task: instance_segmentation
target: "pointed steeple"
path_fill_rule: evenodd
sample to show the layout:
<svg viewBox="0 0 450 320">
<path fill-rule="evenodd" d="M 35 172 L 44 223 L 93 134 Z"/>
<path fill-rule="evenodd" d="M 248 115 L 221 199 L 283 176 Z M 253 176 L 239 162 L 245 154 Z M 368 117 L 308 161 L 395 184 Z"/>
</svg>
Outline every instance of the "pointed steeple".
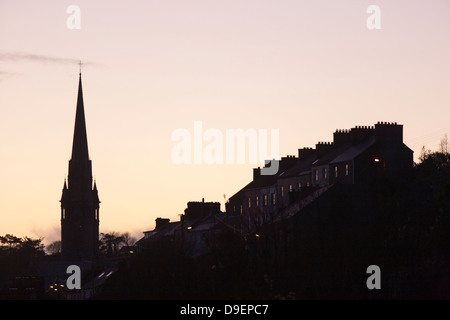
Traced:
<svg viewBox="0 0 450 320">
<path fill-rule="evenodd" d="M 100 204 L 96 182 L 92 183 L 92 163 L 89 158 L 83 96 L 82 90 L 81 71 L 79 75 L 78 93 L 72 151 L 72 156 L 69 162 L 69 172 L 67 182 L 65 178 L 61 199 L 61 249 L 62 259 L 71 261 L 87 259 L 95 259 L 98 255 L 99 223 L 99 204 Z"/>
<path fill-rule="evenodd" d="M 72 160 L 80 161 L 89 160 L 89 159 L 86 128 L 83 97 L 82 89 L 81 72 L 79 74 L 79 81 L 76 114 L 73 141 L 72 156 Z"/>
<path fill-rule="evenodd" d="M 71 161 L 70 159 L 69 164 L 68 187 L 70 189 L 76 189 L 80 191 L 76 195 L 80 198 L 86 197 L 85 191 L 92 190 L 92 171 L 91 162 L 89 158 L 87 136 L 82 88 L 81 71 L 79 75 L 78 93 L 76 111 Z"/>
</svg>

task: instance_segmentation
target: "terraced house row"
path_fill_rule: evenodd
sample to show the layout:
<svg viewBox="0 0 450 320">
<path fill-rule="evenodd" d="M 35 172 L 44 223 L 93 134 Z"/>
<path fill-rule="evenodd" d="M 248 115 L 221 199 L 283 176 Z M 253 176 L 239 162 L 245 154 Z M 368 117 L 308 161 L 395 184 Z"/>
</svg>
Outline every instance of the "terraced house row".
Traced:
<svg viewBox="0 0 450 320">
<path fill-rule="evenodd" d="M 333 142 L 319 142 L 313 147 L 305 147 L 298 150 L 298 155 L 284 157 L 279 160 L 279 169 L 276 175 L 260 175 L 261 168 L 253 168 L 253 180 L 230 198 L 226 204 L 226 210 L 229 223 L 238 231 L 247 233 L 264 224 L 272 222 L 281 217 L 289 208 L 294 206 L 296 211 L 300 209 L 299 205 L 305 205 L 311 202 L 335 184 L 372 184 L 378 179 L 397 179 L 410 173 L 413 166 L 413 151 L 403 143 L 403 125 L 392 122 L 378 122 L 373 126 L 356 126 L 350 129 L 336 130 L 333 134 Z"/>
</svg>

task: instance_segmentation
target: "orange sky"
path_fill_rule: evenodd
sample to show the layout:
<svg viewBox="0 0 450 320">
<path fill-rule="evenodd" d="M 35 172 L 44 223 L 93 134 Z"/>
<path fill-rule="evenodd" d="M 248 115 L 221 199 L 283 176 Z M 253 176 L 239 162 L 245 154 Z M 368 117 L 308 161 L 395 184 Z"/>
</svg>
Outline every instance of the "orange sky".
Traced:
<svg viewBox="0 0 450 320">
<path fill-rule="evenodd" d="M 445 133 L 450 133 L 450 3 L 446 1 L 398 1 L 328 0 L 292 1 L 240 0 L 214 1 L 208 0 L 104 1 L 24 1 L 0 0 L 0 234 L 12 233 L 18 236 L 44 237 L 46 243 L 59 239 L 60 217 L 59 201 L 71 151 L 78 78 L 78 59 L 83 61 L 83 88 L 90 156 L 100 195 L 100 232 L 130 232 L 137 237 L 144 231 L 153 229 L 155 217 L 168 217 L 176 221 L 189 201 L 224 201 L 251 180 L 253 164 L 209 165 L 205 164 L 175 165 L 171 160 L 171 150 L 177 144 L 170 139 L 174 130 L 184 128 L 193 133 L 194 121 L 202 121 L 204 130 L 216 129 L 224 133 L 228 129 L 278 129 L 280 136 L 280 155 L 297 154 L 297 148 L 314 145 L 317 141 L 331 141 L 334 130 L 359 125 L 372 125 L 378 121 L 394 121 L 404 125 L 404 141 L 418 156 L 422 145 L 435 150 Z M 381 30 L 368 30 L 366 9 L 373 3 L 381 8 Z M 80 30 L 67 29 L 68 5 L 80 6 Z"/>
</svg>

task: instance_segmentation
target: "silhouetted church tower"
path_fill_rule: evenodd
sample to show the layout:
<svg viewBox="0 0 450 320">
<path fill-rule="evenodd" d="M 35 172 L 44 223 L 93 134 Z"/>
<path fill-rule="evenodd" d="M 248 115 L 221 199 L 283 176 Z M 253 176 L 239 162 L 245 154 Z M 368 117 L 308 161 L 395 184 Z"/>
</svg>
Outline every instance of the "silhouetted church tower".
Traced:
<svg viewBox="0 0 450 320">
<path fill-rule="evenodd" d="M 89 158 L 85 118 L 81 77 L 80 71 L 76 113 L 71 160 L 69 162 L 68 185 L 65 180 L 61 200 L 61 244 L 62 258 L 65 260 L 90 260 L 96 258 L 98 254 L 99 234 L 99 201 L 96 183 L 92 178 L 92 164 Z"/>
</svg>

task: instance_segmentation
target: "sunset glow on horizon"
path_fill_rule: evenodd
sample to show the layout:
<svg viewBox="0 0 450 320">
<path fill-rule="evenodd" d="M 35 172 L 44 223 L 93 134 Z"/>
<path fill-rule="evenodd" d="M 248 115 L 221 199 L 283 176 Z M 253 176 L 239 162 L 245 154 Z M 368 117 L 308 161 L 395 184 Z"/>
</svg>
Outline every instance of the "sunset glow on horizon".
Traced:
<svg viewBox="0 0 450 320">
<path fill-rule="evenodd" d="M 174 164 L 172 134 L 177 130 L 191 133 L 193 138 L 201 120 L 203 134 L 209 130 L 225 137 L 227 130 L 279 130 L 279 156 L 296 155 L 299 147 L 313 147 L 319 141 L 332 141 L 335 129 L 349 129 L 357 125 L 373 125 L 378 121 L 396 122 L 403 125 L 403 142 L 413 150 L 416 162 L 422 147 L 437 151 L 441 137 L 450 132 L 450 3 L 445 0 L 421 1 L 293 1 L 209 1 L 205 0 L 137 1 L 14 1 L 6 0 L 0 2 L 0 217 L 0 236 L 9 233 L 17 236 L 43 237 L 46 244 L 60 239 L 60 199 L 71 153 L 78 85 L 79 61 L 82 61 L 82 79 L 89 152 L 100 200 L 100 232 L 129 232 L 138 239 L 144 231 L 153 229 L 158 216 L 178 220 L 188 201 L 220 202 L 223 210 L 225 201 L 252 180 L 252 168 L 263 165 L 246 162 L 226 164 L 226 153 L 222 164 L 195 163 L 193 149 L 191 164 Z M 380 8 L 381 29 L 369 30 L 366 24 L 368 17 L 367 8 L 374 4 Z M 79 28 L 70 29 L 68 8 L 71 4 L 80 8 Z M 206 153 L 207 140 L 198 152 Z"/>
</svg>

